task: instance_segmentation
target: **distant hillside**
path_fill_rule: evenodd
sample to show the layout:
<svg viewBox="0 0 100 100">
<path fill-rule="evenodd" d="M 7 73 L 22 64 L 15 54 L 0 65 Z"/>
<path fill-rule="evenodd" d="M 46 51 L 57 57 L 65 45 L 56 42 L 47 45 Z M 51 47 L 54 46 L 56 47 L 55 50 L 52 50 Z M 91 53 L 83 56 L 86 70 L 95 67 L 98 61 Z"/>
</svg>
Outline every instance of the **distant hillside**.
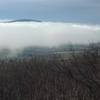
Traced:
<svg viewBox="0 0 100 100">
<path fill-rule="evenodd" d="M 40 56 L 38 55 L 45 56 L 49 56 L 57 54 L 58 55 L 65 55 L 66 57 L 66 54 L 70 54 L 72 51 L 73 50 L 77 51 L 78 52 L 82 51 L 87 48 L 87 45 L 61 45 L 61 46 L 49 48 L 50 47 L 29 47 L 23 48 L 20 50 L 10 51 L 12 50 L 7 49 L 3 48 L 5 49 L 0 49 L 0 58 L 6 58 L 7 56 L 7 58 L 11 57 L 24 58 L 35 56 Z"/>
<path fill-rule="evenodd" d="M 43 21 L 32 19 L 17 19 L 15 20 L 11 20 L 3 22 L 5 23 L 9 23 L 20 22 L 41 22 Z"/>
</svg>

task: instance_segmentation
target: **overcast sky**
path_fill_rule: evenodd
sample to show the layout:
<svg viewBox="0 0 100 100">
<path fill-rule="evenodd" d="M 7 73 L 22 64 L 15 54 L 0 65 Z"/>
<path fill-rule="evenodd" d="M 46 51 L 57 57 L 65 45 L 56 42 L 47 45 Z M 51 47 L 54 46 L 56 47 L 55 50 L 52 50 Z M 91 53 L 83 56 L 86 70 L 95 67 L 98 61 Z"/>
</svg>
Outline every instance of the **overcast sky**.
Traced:
<svg viewBox="0 0 100 100">
<path fill-rule="evenodd" d="M 14 48 L 28 46 L 36 46 L 34 45 L 43 46 L 54 46 L 71 42 L 74 43 L 85 43 L 96 42 L 100 42 L 100 0 L 0 0 L 0 21 L 2 21 L 2 19 L 34 19 L 44 21 L 40 23 L 31 22 L 33 23 L 28 22 L 10 23 L 0 23 L 0 47 L 9 47 Z"/>
<path fill-rule="evenodd" d="M 26 18 L 30 18 L 42 20 L 47 21 L 63 21 L 70 22 L 90 24 L 100 24 L 100 0 L 0 0 L 0 19 L 15 19 Z"/>
</svg>

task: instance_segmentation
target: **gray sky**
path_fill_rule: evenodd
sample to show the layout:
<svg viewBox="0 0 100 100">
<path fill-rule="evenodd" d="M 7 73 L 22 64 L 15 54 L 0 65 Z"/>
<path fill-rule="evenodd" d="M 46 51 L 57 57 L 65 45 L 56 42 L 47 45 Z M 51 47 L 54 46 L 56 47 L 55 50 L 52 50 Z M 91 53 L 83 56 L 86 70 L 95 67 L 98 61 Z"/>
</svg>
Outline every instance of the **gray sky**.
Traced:
<svg viewBox="0 0 100 100">
<path fill-rule="evenodd" d="M 100 12 L 99 14 L 100 6 L 100 0 L 1 0 L 0 3 L 0 18 L 3 19 L 12 19 L 29 18 L 38 19 L 46 21 L 64 21 L 68 22 L 83 23 L 96 24 L 100 24 Z"/>
<path fill-rule="evenodd" d="M 51 46 L 58 45 L 71 42 L 76 43 L 83 43 L 96 42 L 100 40 L 100 0 L 0 0 L 0 20 L 5 19 L 24 19 L 22 18 L 41 20 L 44 22 L 40 23 L 0 23 L 0 47 L 9 47 L 14 48 L 26 46 L 34 45 Z"/>
</svg>

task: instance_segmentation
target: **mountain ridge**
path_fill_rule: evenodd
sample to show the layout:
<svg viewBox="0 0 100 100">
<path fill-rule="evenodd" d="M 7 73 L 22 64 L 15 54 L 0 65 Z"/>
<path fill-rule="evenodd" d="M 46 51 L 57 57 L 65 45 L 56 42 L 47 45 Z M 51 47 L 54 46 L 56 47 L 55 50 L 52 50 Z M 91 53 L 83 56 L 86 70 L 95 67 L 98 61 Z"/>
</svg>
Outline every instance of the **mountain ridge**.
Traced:
<svg viewBox="0 0 100 100">
<path fill-rule="evenodd" d="M 29 19 L 17 19 L 13 20 L 6 21 L 3 23 L 9 23 L 22 22 L 43 22 L 41 20 Z"/>
</svg>

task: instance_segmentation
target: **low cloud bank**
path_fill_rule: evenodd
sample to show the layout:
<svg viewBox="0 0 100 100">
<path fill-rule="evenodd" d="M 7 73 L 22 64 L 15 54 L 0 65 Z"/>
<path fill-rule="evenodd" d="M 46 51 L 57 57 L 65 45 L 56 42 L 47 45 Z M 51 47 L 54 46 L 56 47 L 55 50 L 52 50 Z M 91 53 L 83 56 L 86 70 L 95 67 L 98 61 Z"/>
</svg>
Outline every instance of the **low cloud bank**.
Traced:
<svg viewBox="0 0 100 100">
<path fill-rule="evenodd" d="M 100 25 L 87 25 L 71 23 L 55 22 L 21 22 L 9 23 L 5 23 L 1 22 L 0 25 L 0 48 L 12 48 L 12 49 L 25 47 L 30 46 L 48 46 L 50 47 L 59 45 L 69 43 L 84 43 L 95 42 L 99 42 L 100 38 Z"/>
</svg>

